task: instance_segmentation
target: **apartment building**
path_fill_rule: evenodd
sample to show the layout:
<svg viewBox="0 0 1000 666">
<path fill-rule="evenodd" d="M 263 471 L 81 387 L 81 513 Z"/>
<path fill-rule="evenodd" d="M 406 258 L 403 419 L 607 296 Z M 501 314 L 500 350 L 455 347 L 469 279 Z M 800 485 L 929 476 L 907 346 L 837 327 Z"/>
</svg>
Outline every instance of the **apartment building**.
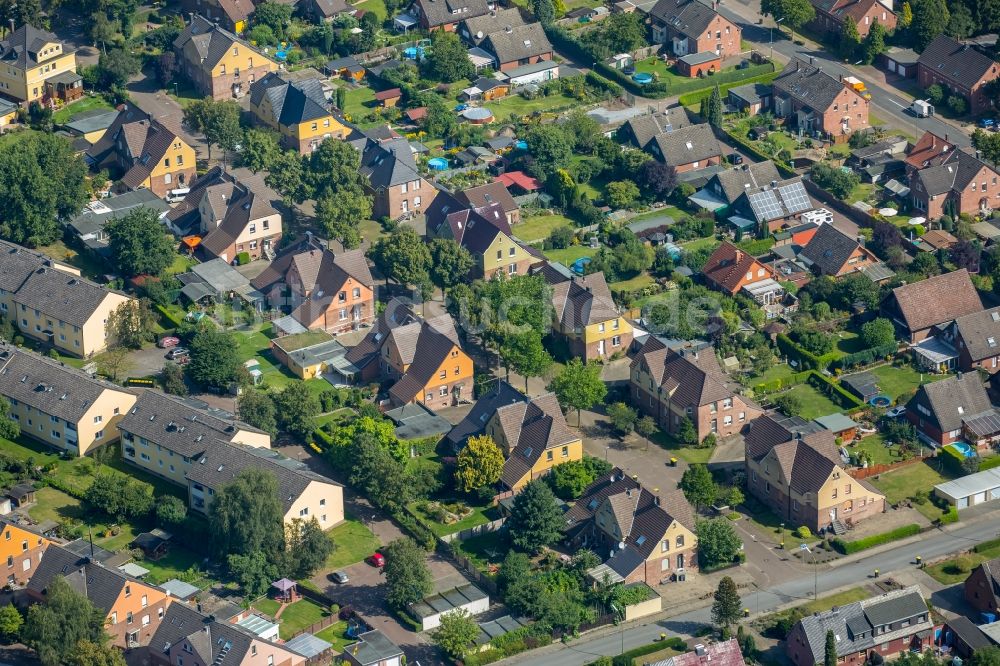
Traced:
<svg viewBox="0 0 1000 666">
<path fill-rule="evenodd" d="M 82 77 L 77 73 L 75 51 L 52 33 L 35 27 L 29 24 L 23 24 L 0 41 L 0 95 L 20 103 L 36 101 L 47 102 L 59 101 L 70 102 L 83 95 Z"/>
</svg>

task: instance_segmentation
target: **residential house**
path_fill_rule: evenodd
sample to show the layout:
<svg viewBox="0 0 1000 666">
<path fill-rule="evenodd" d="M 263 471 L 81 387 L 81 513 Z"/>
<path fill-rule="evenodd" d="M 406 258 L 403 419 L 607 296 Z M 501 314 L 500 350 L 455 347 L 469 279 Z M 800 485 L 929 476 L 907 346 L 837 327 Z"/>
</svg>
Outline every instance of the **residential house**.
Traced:
<svg viewBox="0 0 1000 666">
<path fill-rule="evenodd" d="M 306 0 L 298 5 L 298 9 L 306 15 L 312 18 L 313 22 L 322 22 L 329 23 L 335 20 L 339 16 L 343 14 L 354 14 L 357 10 L 345 0 Z"/>
<path fill-rule="evenodd" d="M 500 480 L 503 487 L 518 493 L 529 482 L 550 472 L 553 467 L 566 462 L 583 460 L 582 437 L 569 428 L 555 394 L 548 393 L 531 399 L 521 395 L 518 401 L 497 407 L 485 424 L 484 430 L 502 450 L 506 458 Z"/>
<path fill-rule="evenodd" d="M 743 193 L 736 196 L 728 210 L 727 221 L 734 227 L 752 235 L 762 230 L 773 233 L 798 224 L 802 214 L 813 209 L 813 204 L 800 177 L 796 176 L 791 178 L 761 183 L 755 186 L 747 178 L 729 175 L 722 178 L 726 181 L 726 188 L 731 192 L 736 189 L 732 185 L 743 183 Z"/>
<path fill-rule="evenodd" d="M 379 142 L 371 139 L 366 140 L 361 150 L 361 171 L 366 189 L 374 198 L 372 215 L 376 218 L 387 217 L 397 219 L 419 213 L 431 204 L 439 191 L 419 174 L 409 142 L 401 138 Z"/>
<path fill-rule="evenodd" d="M 509 225 L 514 225 L 521 221 L 519 206 L 502 182 L 494 181 L 487 184 L 471 187 L 456 193 L 455 198 L 460 202 L 473 209 L 484 208 L 499 203 Z"/>
<path fill-rule="evenodd" d="M 124 191 L 148 189 L 160 197 L 165 197 L 172 189 L 185 187 L 194 182 L 197 175 L 195 150 L 177 134 L 133 105 L 126 103 L 120 109 L 118 117 L 107 130 L 100 140 L 86 151 L 85 158 L 94 169 L 109 169 L 113 175 L 120 176 L 118 189 Z"/>
<path fill-rule="evenodd" d="M 847 20 L 851 20 L 855 23 L 858 33 L 862 39 L 866 37 L 873 24 L 877 22 L 890 33 L 895 30 L 897 23 L 897 18 L 892 9 L 892 0 L 811 0 L 817 17 L 811 22 L 815 28 L 839 36 L 843 33 L 843 25 Z"/>
<path fill-rule="evenodd" d="M 983 305 L 966 269 L 961 269 L 895 288 L 881 306 L 882 316 L 892 319 L 901 330 L 904 338 L 911 343 L 918 343 L 930 335 L 933 327 L 944 324 L 962 316 L 982 311 Z"/>
<path fill-rule="evenodd" d="M 964 441 L 981 450 L 988 450 L 1000 437 L 1000 418 L 993 406 L 978 372 L 960 373 L 956 375 L 920 386 L 915 394 L 907 403 L 907 418 L 916 428 L 919 436 L 935 446 L 942 446 L 958 441 Z"/>
<path fill-rule="evenodd" d="M 711 286 L 732 296 L 742 292 L 762 306 L 768 319 L 797 310 L 797 299 L 786 291 L 779 281 L 780 277 L 775 269 L 725 240 L 711 255 L 701 271 L 710 287 Z"/>
<path fill-rule="evenodd" d="M 0 43 L 0 96 L 21 103 L 36 101 L 50 103 L 55 101 L 70 102 L 83 95 L 82 77 L 77 72 L 75 49 L 67 45 L 54 34 L 26 23 L 15 29 L 11 31 Z"/>
<path fill-rule="evenodd" d="M 270 448 L 271 438 L 267 433 L 236 420 L 234 416 L 221 410 L 209 408 L 207 404 L 197 400 L 180 398 L 149 390 L 141 393 L 132 408 L 127 411 L 118 423 L 118 429 L 121 434 L 121 451 L 123 461 L 148 473 L 184 487 L 188 485 L 186 474 L 193 465 L 197 465 L 207 451 L 228 444 L 240 444 L 253 447 Z"/>
<path fill-rule="evenodd" d="M 138 209 L 150 210 L 161 216 L 172 209 L 163 199 L 146 188 L 90 201 L 81 213 L 65 222 L 66 227 L 68 227 L 82 245 L 100 256 L 108 258 L 108 235 L 105 229 L 107 224 Z"/>
<path fill-rule="evenodd" d="M 935 627 L 926 603 L 917 585 L 896 590 L 804 617 L 793 627 L 786 640 L 786 653 L 794 666 L 813 666 L 824 661 L 827 634 L 833 632 L 838 663 L 848 666 L 860 666 L 877 657 L 887 661 L 901 653 L 911 651 L 918 653 L 932 646 Z"/>
<path fill-rule="evenodd" d="M 553 321 L 552 326 L 554 334 L 566 342 L 570 356 L 580 358 L 585 362 L 608 359 L 615 355 L 623 355 L 631 345 L 633 337 L 633 328 L 629 321 L 622 316 L 612 297 L 603 272 L 592 273 L 584 276 L 578 276 L 563 265 L 545 261 L 532 270 L 543 277 L 552 290 Z"/>
<path fill-rule="evenodd" d="M 181 70 L 191 81 L 199 93 L 220 100 L 241 97 L 248 92 L 253 83 L 267 74 L 278 70 L 278 64 L 228 30 L 198 15 L 194 15 L 190 22 L 173 43 Z"/>
<path fill-rule="evenodd" d="M 462 349 L 452 318 L 447 314 L 424 320 L 417 316 L 408 306 L 391 304 L 380 316 L 377 322 L 362 341 L 348 352 L 346 360 L 359 369 L 361 381 L 370 381 L 380 378 L 391 384 L 388 392 L 391 403 L 396 406 L 419 402 L 432 411 L 470 400 L 472 396 L 473 364 L 471 357 Z"/>
<path fill-rule="evenodd" d="M 283 456 L 267 447 L 224 443 L 216 446 L 208 446 L 186 471 L 189 506 L 200 513 L 207 514 L 215 494 L 242 472 L 249 469 L 257 469 L 272 473 L 276 478 L 285 524 L 298 517 L 307 520 L 315 517 L 322 529 L 326 530 L 344 521 L 343 487 L 330 479 L 313 472 L 303 463 Z"/>
<path fill-rule="evenodd" d="M 204 615 L 193 607 L 183 603 L 172 603 L 149 642 L 148 655 L 153 665 L 162 666 L 224 664 L 238 666 L 305 666 L 307 658 L 280 645 L 264 639 L 238 624 L 218 619 L 213 615 Z"/>
<path fill-rule="evenodd" d="M 968 44 L 964 44 L 946 35 L 939 35 L 922 51 L 917 62 L 917 83 L 923 90 L 934 84 L 938 84 L 947 90 L 946 95 L 959 95 L 968 102 L 970 115 L 978 115 L 989 110 L 992 105 L 991 97 L 986 91 L 986 85 L 1000 76 L 1000 63 Z"/>
<path fill-rule="evenodd" d="M 201 238 L 197 248 L 209 259 L 220 259 L 228 264 L 244 253 L 252 260 L 273 257 L 275 248 L 279 245 L 283 231 L 281 214 L 275 209 L 261 175 L 248 175 L 241 178 L 217 165 L 198 179 L 183 200 L 167 214 L 166 219 L 172 230 L 183 236 L 194 234 Z"/>
<path fill-rule="evenodd" d="M 875 265 L 879 264 L 880 260 L 857 240 L 836 229 L 833 224 L 821 224 L 812 238 L 802 249 L 799 258 L 807 263 L 815 273 L 836 278 L 857 272 L 863 272 Z"/>
<path fill-rule="evenodd" d="M 716 3 L 705 0 L 659 0 L 648 13 L 652 23 L 652 37 L 654 43 L 668 45 L 672 53 L 677 56 L 706 52 L 712 52 L 724 58 L 736 56 L 741 53 L 741 27 L 723 16 L 716 11 Z"/>
<path fill-rule="evenodd" d="M 454 33 L 460 23 L 474 17 L 483 16 L 496 9 L 496 3 L 491 0 L 414 0 L 407 12 L 417 20 L 420 27 L 425 30 L 443 29 Z"/>
<path fill-rule="evenodd" d="M 895 178 L 900 178 L 906 173 L 905 152 L 909 144 L 903 137 L 891 137 L 867 146 L 852 150 L 845 164 L 855 170 L 862 176 L 863 180 L 871 182 L 885 182 Z M 899 196 L 905 196 L 902 190 L 891 190 Z"/>
<path fill-rule="evenodd" d="M 930 165 L 914 169 L 908 159 L 910 175 L 910 197 L 914 207 L 924 213 L 929 220 L 936 220 L 946 215 L 976 215 L 989 216 L 993 210 L 1000 208 L 1000 174 L 978 157 L 962 150 L 944 150 Z"/>
<path fill-rule="evenodd" d="M 789 119 L 791 125 L 809 134 L 826 136 L 837 142 L 844 142 L 852 132 L 869 128 L 869 100 L 855 89 L 811 64 L 796 59 L 789 63 L 773 82 L 773 111 L 776 116 Z"/>
<path fill-rule="evenodd" d="M 694 511 L 679 491 L 671 490 L 661 494 L 659 488 L 647 489 L 635 477 L 630 478 L 618 467 L 590 484 L 566 515 L 565 535 L 572 550 L 590 549 L 601 557 L 607 556 L 603 563 L 587 572 L 596 582 L 643 582 L 653 587 L 669 580 L 683 581 L 688 574 L 697 572 L 698 566 Z"/>
<path fill-rule="evenodd" d="M 958 239 L 950 233 L 941 229 L 934 229 L 925 233 L 917 239 L 910 241 L 911 245 L 921 251 L 934 253 L 941 252 L 946 252 L 952 247 L 958 243 Z"/>
<path fill-rule="evenodd" d="M 973 608 L 981 613 L 991 613 L 996 614 L 1000 613 L 1000 557 L 982 562 L 975 567 L 965 581 L 963 586 L 965 600 Z"/>
<path fill-rule="evenodd" d="M 507 8 L 501 8 L 487 13 L 467 18 L 459 23 L 457 31 L 460 37 L 472 47 L 478 47 L 492 34 L 503 31 L 507 28 L 514 29 L 527 25 L 518 6 Z"/>
<path fill-rule="evenodd" d="M 963 372 L 970 372 L 979 369 L 990 374 L 1000 372 L 1000 315 L 1000 308 L 992 308 L 960 316 L 936 329 L 935 339 L 952 347 L 954 358 L 946 367 L 947 370 L 959 370 Z"/>
<path fill-rule="evenodd" d="M 211 22 L 217 23 L 224 29 L 233 33 L 242 34 L 249 26 L 250 20 L 255 10 L 255 6 L 252 0 L 181 0 L 182 16 L 199 15 Z"/>
<path fill-rule="evenodd" d="M 498 409 L 510 405 L 527 401 L 527 397 L 508 383 L 502 379 L 498 379 L 491 389 L 478 397 L 465 417 L 445 435 L 445 440 L 455 454 L 459 453 L 464 447 L 470 437 L 481 435 L 485 432 L 486 425 Z"/>
<path fill-rule="evenodd" d="M 17 525 L 5 519 L 0 519 L 0 532 L 4 536 L 0 541 L 0 562 L 6 562 L 4 572 L 6 585 L 12 587 L 23 587 L 39 567 L 44 551 L 54 542 L 27 526 Z"/>
<path fill-rule="evenodd" d="M 405 655 L 401 649 L 380 631 L 376 629 L 358 635 L 358 642 L 345 646 L 341 658 L 348 664 L 352 666 L 401 666 L 406 663 Z"/>
<path fill-rule="evenodd" d="M 491 277 L 496 274 L 521 275 L 527 274 L 530 267 L 539 261 L 530 249 L 515 238 L 502 203 L 496 202 L 484 207 L 474 208 L 457 196 L 442 191 L 434 200 L 425 216 L 428 235 L 432 237 L 450 238 L 469 251 L 475 261 L 471 277 Z"/>
<path fill-rule="evenodd" d="M 50 544 L 26 586 L 28 598 L 37 603 L 44 603 L 47 589 L 57 577 L 63 577 L 70 587 L 87 598 L 105 620 L 104 631 L 110 635 L 113 646 L 126 649 L 150 645 L 151 640 L 163 621 L 172 599 L 166 591 L 127 575 L 116 569 L 107 568 L 88 557 L 83 557 L 58 545 Z"/>
<path fill-rule="evenodd" d="M 722 146 L 709 124 L 699 124 L 659 134 L 652 138 L 647 145 L 647 151 L 660 161 L 674 168 L 678 174 L 722 163 Z"/>
<path fill-rule="evenodd" d="M 771 160 L 760 162 L 746 163 L 735 168 L 725 170 L 711 177 L 706 185 L 697 195 L 697 203 L 703 207 L 714 211 L 728 208 L 745 193 L 761 191 L 773 182 L 776 186 L 782 178 L 774 164 Z"/>
<path fill-rule="evenodd" d="M 89 357 L 106 349 L 109 341 L 107 322 L 111 313 L 122 304 L 128 301 L 129 297 L 119 292 L 106 289 L 82 277 L 77 269 L 54 261 L 44 255 L 5 241 L 0 241 L 0 313 L 15 325 L 21 334 L 50 345 L 63 353 L 79 357 Z"/>
<path fill-rule="evenodd" d="M 299 330 L 318 330 L 336 334 L 371 325 L 375 319 L 375 283 L 362 250 L 352 250 L 336 254 L 310 237 L 305 241 L 286 249 L 258 276 L 251 281 L 251 286 L 266 294 L 270 308 L 286 310 L 293 322 L 278 320 L 274 323 L 287 334 Z"/>
<path fill-rule="evenodd" d="M 137 399 L 134 394 L 113 384 L 94 378 L 80 371 L 43 356 L 4 345 L 0 350 L 0 393 L 11 405 L 10 417 L 18 422 L 22 434 L 74 455 L 84 456 L 93 449 L 116 440 L 118 436 L 117 423 Z"/>
<path fill-rule="evenodd" d="M 643 115 L 628 119 L 617 129 L 617 137 L 620 143 L 631 143 L 634 147 L 645 151 L 650 143 L 657 135 L 692 126 L 691 118 L 684 106 L 679 106 L 666 109 L 662 112 Z"/>
<path fill-rule="evenodd" d="M 249 91 L 250 109 L 258 122 L 279 132 L 284 145 L 303 154 L 311 153 L 327 138 L 342 139 L 352 132 L 346 120 L 332 109 L 324 94 L 322 81 L 318 79 L 292 80 L 283 73 L 273 72 L 265 75 L 252 84 Z"/>
<path fill-rule="evenodd" d="M 771 108 L 772 87 L 761 83 L 751 83 L 730 88 L 728 92 L 727 101 L 733 108 L 750 116 L 756 115 Z"/>
<path fill-rule="evenodd" d="M 543 188 L 543 184 L 537 179 L 521 171 L 514 171 L 510 172 L 506 172 L 495 177 L 495 181 L 503 183 L 508 189 L 521 195 L 534 194 Z"/>
<path fill-rule="evenodd" d="M 908 178 L 913 178 L 918 170 L 931 166 L 939 166 L 951 159 L 951 153 L 957 149 L 956 145 L 949 142 L 947 135 L 942 138 L 931 132 L 925 131 L 923 135 L 919 138 L 906 155 L 905 161 Z"/>
<path fill-rule="evenodd" d="M 738 433 L 762 412 L 759 407 L 730 388 L 712 349 L 692 349 L 672 350 L 654 336 L 649 336 L 630 364 L 630 389 L 634 406 L 656 419 L 659 425 L 672 434 L 680 432 L 684 419 L 691 420 L 700 442 L 711 433 L 723 438 Z"/>
<path fill-rule="evenodd" d="M 885 496 L 867 481 L 850 477 L 841 459 L 834 432 L 791 420 L 782 420 L 774 414 L 760 416 L 751 423 L 745 437 L 745 467 L 748 491 L 792 527 L 805 526 L 815 533 L 822 529 L 830 529 L 839 534 L 849 526 L 881 514 L 885 509 Z"/>
<path fill-rule="evenodd" d="M 553 48 L 540 23 L 530 23 L 516 27 L 506 26 L 502 29 L 488 35 L 481 43 L 481 48 L 494 57 L 497 71 L 508 72 L 524 66 L 552 60 Z"/>
</svg>

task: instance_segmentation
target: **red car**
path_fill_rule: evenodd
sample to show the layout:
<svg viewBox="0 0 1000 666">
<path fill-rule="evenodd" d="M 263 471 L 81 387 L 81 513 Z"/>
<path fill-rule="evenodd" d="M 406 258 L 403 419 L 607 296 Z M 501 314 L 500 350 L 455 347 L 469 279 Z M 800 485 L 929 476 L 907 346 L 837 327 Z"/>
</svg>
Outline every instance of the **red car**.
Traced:
<svg viewBox="0 0 1000 666">
<path fill-rule="evenodd" d="M 165 349 L 177 346 L 180 342 L 179 338 L 172 336 L 165 336 L 157 342 L 158 347 Z"/>
<path fill-rule="evenodd" d="M 375 567 L 380 568 L 384 567 L 385 563 L 385 558 L 380 552 L 376 552 L 368 558 L 368 563 Z"/>
</svg>

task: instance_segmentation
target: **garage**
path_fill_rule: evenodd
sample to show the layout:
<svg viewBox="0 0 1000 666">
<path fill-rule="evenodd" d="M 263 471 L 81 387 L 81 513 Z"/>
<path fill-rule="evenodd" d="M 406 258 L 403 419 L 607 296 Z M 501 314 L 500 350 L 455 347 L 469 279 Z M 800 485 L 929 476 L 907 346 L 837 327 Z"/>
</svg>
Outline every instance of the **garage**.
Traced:
<svg viewBox="0 0 1000 666">
<path fill-rule="evenodd" d="M 935 494 L 960 510 L 995 500 L 1000 499 L 1000 468 L 996 468 L 979 472 L 937 485 L 934 489 Z"/>
</svg>

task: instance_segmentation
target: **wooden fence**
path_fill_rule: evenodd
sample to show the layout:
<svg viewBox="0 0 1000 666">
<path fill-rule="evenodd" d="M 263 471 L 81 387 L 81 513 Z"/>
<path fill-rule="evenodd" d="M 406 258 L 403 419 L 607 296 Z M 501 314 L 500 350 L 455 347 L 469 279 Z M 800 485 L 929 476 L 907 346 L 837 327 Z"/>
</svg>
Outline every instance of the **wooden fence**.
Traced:
<svg viewBox="0 0 1000 666">
<path fill-rule="evenodd" d="M 920 456 L 914 456 L 909 459 L 889 464 L 874 464 L 864 468 L 856 468 L 849 471 L 849 474 L 856 479 L 864 479 L 918 463 L 925 459 Z"/>
<path fill-rule="evenodd" d="M 489 533 L 495 532 L 501 529 L 505 523 L 507 517 L 502 517 L 498 519 L 485 524 L 478 525 L 455 533 L 438 537 L 444 542 L 449 543 L 456 541 L 464 541 L 479 535 Z"/>
<path fill-rule="evenodd" d="M 498 588 L 495 582 L 489 577 L 482 572 L 467 558 L 451 549 L 450 555 L 455 562 L 479 588 L 487 592 L 491 597 L 495 597 L 499 596 Z"/>
<path fill-rule="evenodd" d="M 314 634 L 338 622 L 339 618 L 338 614 L 332 614 L 297 632 L 292 638 L 293 638 L 306 633 Z"/>
</svg>

